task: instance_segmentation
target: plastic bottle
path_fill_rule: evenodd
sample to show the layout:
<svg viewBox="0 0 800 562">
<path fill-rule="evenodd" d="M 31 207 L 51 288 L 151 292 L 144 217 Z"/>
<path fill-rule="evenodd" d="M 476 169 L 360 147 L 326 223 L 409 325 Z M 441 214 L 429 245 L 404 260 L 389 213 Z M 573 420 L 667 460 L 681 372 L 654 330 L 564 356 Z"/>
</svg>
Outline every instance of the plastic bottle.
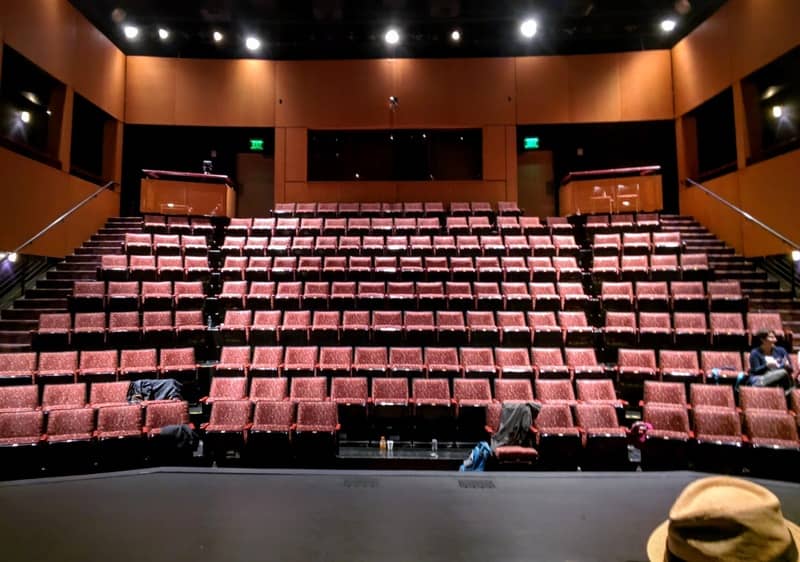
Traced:
<svg viewBox="0 0 800 562">
<path fill-rule="evenodd" d="M 384 452 L 387 448 L 387 444 L 385 436 L 381 436 L 380 438 L 379 445 L 379 450 Z"/>
<path fill-rule="evenodd" d="M 436 439 L 432 439 L 431 444 L 431 451 L 435 453 L 436 452 L 438 452 L 438 440 Z"/>
</svg>

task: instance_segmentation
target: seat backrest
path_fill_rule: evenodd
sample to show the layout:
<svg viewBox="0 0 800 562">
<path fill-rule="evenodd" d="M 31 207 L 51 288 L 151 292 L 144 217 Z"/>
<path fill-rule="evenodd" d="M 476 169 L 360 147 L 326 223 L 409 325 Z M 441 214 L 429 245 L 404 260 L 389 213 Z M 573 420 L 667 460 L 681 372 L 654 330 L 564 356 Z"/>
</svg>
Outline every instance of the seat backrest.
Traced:
<svg viewBox="0 0 800 562">
<path fill-rule="evenodd" d="M 631 328 L 636 329 L 636 318 L 634 313 L 630 312 L 621 312 L 607 311 L 605 317 L 605 328 Z"/>
<path fill-rule="evenodd" d="M 65 372 L 74 371 L 78 368 L 78 352 L 68 351 L 62 352 L 42 352 L 39 356 L 39 371 L 61 371 Z"/>
<path fill-rule="evenodd" d="M 122 350 L 120 357 L 120 368 L 137 369 L 155 369 L 157 366 L 156 349 L 142 349 L 140 350 Z"/>
<path fill-rule="evenodd" d="M 142 409 L 139 405 L 133 404 L 122 404 L 118 405 L 104 407 L 99 409 L 97 415 L 97 428 L 98 432 L 124 431 L 130 431 L 141 432 L 142 426 Z"/>
<path fill-rule="evenodd" d="M 319 365 L 325 367 L 333 366 L 339 368 L 343 368 L 350 369 L 352 362 L 352 348 L 343 346 L 327 346 L 320 348 L 319 357 Z"/>
<path fill-rule="evenodd" d="M 318 355 L 318 348 L 315 346 L 291 346 L 286 348 L 284 358 L 284 365 L 287 367 L 298 368 L 312 370 L 316 363 Z"/>
<path fill-rule="evenodd" d="M 461 362 L 464 367 L 489 367 L 494 369 L 495 365 L 495 361 L 492 348 L 473 348 L 461 347 Z"/>
<path fill-rule="evenodd" d="M 327 379 L 324 377 L 294 377 L 291 382 L 290 399 L 297 402 L 302 401 L 322 401 L 326 400 L 328 396 L 327 385 Z"/>
<path fill-rule="evenodd" d="M 673 324 L 676 331 L 677 332 L 688 329 L 705 331 L 707 327 L 706 317 L 704 313 L 682 312 L 675 312 L 673 319 Z"/>
<path fill-rule="evenodd" d="M 64 407 L 81 408 L 86 404 L 86 383 L 73 383 L 71 384 L 53 384 L 45 385 L 42 397 L 42 407 L 46 410 L 53 407 L 64 408 Z"/>
<path fill-rule="evenodd" d="M 375 403 L 386 402 L 407 401 L 409 396 L 408 381 L 406 378 L 374 378 L 372 381 L 372 398 Z"/>
<path fill-rule="evenodd" d="M 693 413 L 694 424 L 695 432 L 698 437 L 709 436 L 732 436 L 741 437 L 742 432 L 739 415 L 733 408 L 729 410 L 702 408 Z"/>
<path fill-rule="evenodd" d="M 609 379 L 589 380 L 591 379 L 579 379 L 576 381 L 577 397 L 581 402 L 590 403 L 596 401 L 616 401 L 617 399 L 613 381 Z"/>
<path fill-rule="evenodd" d="M 367 402 L 368 394 L 368 382 L 366 377 L 333 377 L 331 384 L 331 399 L 335 401 L 350 400 Z"/>
<path fill-rule="evenodd" d="M 453 397 L 456 401 L 469 400 L 474 400 L 485 401 L 488 403 L 492 401 L 491 390 L 488 379 L 453 379 Z"/>
<path fill-rule="evenodd" d="M 247 366 L 250 361 L 250 356 L 251 348 L 248 346 L 227 346 L 222 348 L 219 363 L 227 365 Z"/>
<path fill-rule="evenodd" d="M 531 349 L 531 354 L 533 358 L 533 364 L 540 367 L 560 366 L 564 366 L 564 360 L 561 352 L 561 348 L 545 348 L 537 347 Z"/>
<path fill-rule="evenodd" d="M 524 348 L 499 348 L 495 348 L 495 361 L 498 367 L 530 367 L 531 364 L 528 350 Z"/>
<path fill-rule="evenodd" d="M 296 407 L 294 403 L 287 401 L 260 401 L 255 404 L 253 416 L 253 421 L 254 425 L 268 425 L 275 428 L 280 428 L 285 431 L 289 431 L 295 420 L 295 413 Z"/>
<path fill-rule="evenodd" d="M 250 422 L 251 414 L 251 401 L 245 399 L 241 400 L 225 400 L 213 402 L 209 422 L 209 426 L 229 426 L 243 429 Z"/>
<path fill-rule="evenodd" d="M 733 390 L 732 386 L 700 384 L 696 383 L 690 385 L 690 394 L 692 407 L 696 411 L 705 407 L 726 408 L 735 409 L 735 403 Z"/>
<path fill-rule="evenodd" d="M 118 366 L 117 350 L 104 350 L 102 351 L 82 351 L 80 357 L 80 369 L 108 369 L 113 372 Z"/>
<path fill-rule="evenodd" d="M 574 392 L 572 386 L 571 381 L 567 380 L 551 380 L 537 379 L 535 383 L 536 395 L 538 399 L 544 402 L 560 400 L 573 401 L 575 400 Z"/>
<path fill-rule="evenodd" d="M 209 397 L 215 400 L 240 400 L 247 396 L 247 377 L 214 377 L 211 382 Z"/>
<path fill-rule="evenodd" d="M 230 327 L 249 327 L 251 324 L 252 312 L 248 310 L 226 310 L 223 326 Z M 176 312 L 176 325 L 178 325 L 178 317 Z M 201 317 L 202 319 L 202 312 Z"/>
<path fill-rule="evenodd" d="M 619 427 L 618 419 L 615 408 L 609 404 L 578 404 L 575 409 L 575 413 L 577 425 L 585 429 L 594 429 L 615 428 Z"/>
<path fill-rule="evenodd" d="M 447 366 L 458 367 L 459 363 L 458 358 L 458 352 L 456 348 L 426 347 L 424 351 L 426 364 L 429 366 L 435 365 L 440 366 Z"/>
<path fill-rule="evenodd" d="M 99 382 L 91 384 L 90 393 L 90 404 L 94 405 L 101 404 L 127 403 L 128 391 L 130 387 L 130 383 L 126 381 L 121 381 L 117 382 Z"/>
<path fill-rule="evenodd" d="M 643 411 L 643 421 L 651 424 L 655 430 L 660 430 L 671 431 L 684 433 L 688 436 L 690 429 L 687 411 L 686 407 L 681 405 L 651 404 L 645 403 Z"/>
<path fill-rule="evenodd" d="M 740 313 L 718 312 L 712 312 L 710 315 L 710 326 L 712 330 L 735 331 L 744 331 L 744 326 L 742 316 Z"/>
<path fill-rule="evenodd" d="M 565 404 L 543 404 L 540 411 L 534 421 L 535 426 L 539 429 L 574 428 L 574 425 L 570 406 Z"/>
<path fill-rule="evenodd" d="M 383 347 L 355 347 L 354 365 L 375 365 L 385 367 L 388 362 L 387 350 Z"/>
<path fill-rule="evenodd" d="M 68 435 L 72 434 L 89 436 L 95 428 L 94 418 L 96 414 L 92 408 L 76 408 L 65 410 L 55 410 L 50 412 L 47 417 L 47 428 L 46 433 L 49 435 Z"/>
<path fill-rule="evenodd" d="M 265 367 L 269 367 L 277 369 L 280 365 L 283 358 L 283 347 L 277 346 L 260 346 L 254 348 L 253 357 L 251 364 L 251 367 L 257 367 L 261 368 Z"/>
<path fill-rule="evenodd" d="M 16 385 L 12 386 L 4 386 L 0 387 L 0 410 L 32 410 L 38 407 L 39 403 L 38 392 L 38 387 L 35 385 Z"/>
<path fill-rule="evenodd" d="M 686 405 L 686 396 L 684 384 L 679 382 L 665 382 L 645 381 L 644 386 L 644 402 L 647 404 L 669 404 Z"/>
<path fill-rule="evenodd" d="M 184 348 L 163 348 L 160 353 L 161 367 L 182 366 L 193 368 L 196 366 L 195 351 L 193 347 L 188 347 Z"/>
<path fill-rule="evenodd" d="M 618 351 L 618 365 L 621 367 L 635 367 L 655 369 L 656 367 L 655 351 L 651 349 L 630 349 L 620 348 Z"/>
<path fill-rule="evenodd" d="M 659 352 L 660 358 L 660 364 L 663 371 L 695 371 L 699 370 L 698 356 L 696 351 L 686 351 L 662 350 Z"/>
<path fill-rule="evenodd" d="M 764 387 L 742 386 L 739 389 L 739 403 L 742 409 L 746 411 L 756 409 L 765 410 L 787 411 L 786 397 L 783 388 L 777 387 Z"/>
<path fill-rule="evenodd" d="M 187 311 L 181 310 L 175 311 L 175 318 L 174 322 L 176 327 L 184 327 L 188 326 L 195 327 L 205 327 L 205 321 L 202 310 L 191 310 Z M 249 311 L 235 311 L 237 312 L 241 312 L 245 313 L 238 316 L 245 319 L 247 323 L 241 325 L 249 325 L 249 321 L 250 315 Z"/>
<path fill-rule="evenodd" d="M 530 380 L 524 379 L 495 379 L 494 383 L 495 395 L 495 399 L 500 402 L 509 401 L 524 401 L 529 402 L 533 401 L 533 392 Z"/>
<path fill-rule="evenodd" d="M 798 437 L 797 426 L 795 422 L 795 418 L 787 412 L 782 412 L 767 410 L 750 410 L 744 412 L 745 422 L 745 427 L 748 435 L 753 438 L 793 441 L 797 446 L 798 442 Z"/>
<path fill-rule="evenodd" d="M 16 412 L 0 413 L 0 438 L 25 438 L 38 439 L 42 432 L 44 421 L 44 414 L 40 411 L 27 411 L 23 412 Z"/>
<path fill-rule="evenodd" d="M 281 377 L 258 377 L 252 379 L 249 398 L 252 402 L 265 401 L 278 401 L 288 399 L 288 379 Z"/>
<path fill-rule="evenodd" d="M 708 372 L 715 368 L 730 371 L 742 371 L 742 359 L 740 353 L 736 351 L 701 351 L 701 363 L 702 369 Z"/>
<path fill-rule="evenodd" d="M 170 402 L 154 402 L 147 405 L 145 409 L 145 424 L 149 429 L 161 428 L 168 425 L 183 425 L 189 423 L 189 418 L 188 403 L 184 401 L 172 401 Z"/>
<path fill-rule="evenodd" d="M 139 312 L 112 312 L 109 317 L 109 329 L 116 328 L 139 328 Z"/>
<path fill-rule="evenodd" d="M 666 312 L 639 312 L 639 325 L 640 329 L 646 328 L 655 329 L 653 328 L 671 330 L 670 321 L 670 315 Z"/>
<path fill-rule="evenodd" d="M 421 347 L 392 347 L 389 351 L 389 363 L 390 367 L 421 367 L 423 364 L 423 355 Z"/>
<path fill-rule="evenodd" d="M 594 348 L 565 348 L 565 352 L 566 362 L 569 367 L 577 367 L 598 366 Z"/>
</svg>

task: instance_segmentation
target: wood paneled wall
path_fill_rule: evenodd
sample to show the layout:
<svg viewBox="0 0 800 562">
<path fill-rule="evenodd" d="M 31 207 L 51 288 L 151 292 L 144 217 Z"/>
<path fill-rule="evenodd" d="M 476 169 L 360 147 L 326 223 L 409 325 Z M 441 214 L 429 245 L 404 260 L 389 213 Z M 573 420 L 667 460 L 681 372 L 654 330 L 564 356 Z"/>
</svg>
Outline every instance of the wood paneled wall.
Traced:
<svg viewBox="0 0 800 562">
<path fill-rule="evenodd" d="M 694 121 L 687 113 L 725 89 L 733 87 L 737 148 L 737 171 L 705 183 L 708 188 L 796 242 L 800 242 L 800 224 L 793 218 L 800 198 L 797 188 L 797 173 L 800 168 L 800 151 L 795 151 L 748 166 L 748 133 L 740 80 L 800 44 L 800 3 L 795 0 L 729 0 L 721 9 L 673 48 L 673 66 L 679 172 L 682 180 L 696 167 L 692 163 L 696 155 Z M 760 256 L 784 252 L 790 249 L 761 228 L 694 188 L 683 188 L 680 193 L 681 212 L 695 216 L 717 235 L 746 256 Z"/>
</svg>

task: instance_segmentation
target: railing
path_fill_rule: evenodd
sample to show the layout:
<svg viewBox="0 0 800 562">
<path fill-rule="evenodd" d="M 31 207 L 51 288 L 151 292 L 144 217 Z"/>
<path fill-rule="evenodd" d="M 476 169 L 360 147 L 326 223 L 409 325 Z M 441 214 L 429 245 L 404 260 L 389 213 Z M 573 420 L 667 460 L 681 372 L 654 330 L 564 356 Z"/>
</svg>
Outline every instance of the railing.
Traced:
<svg viewBox="0 0 800 562">
<path fill-rule="evenodd" d="M 118 182 L 110 181 L 79 202 L 64 213 L 55 219 L 33 236 L 12 251 L 5 253 L 0 258 L 0 272 L 5 271 L 6 279 L 0 282 L 0 302 L 5 304 L 8 299 L 6 297 L 19 286 L 24 296 L 26 284 L 32 279 L 40 275 L 53 265 L 52 260 L 45 258 L 40 258 L 35 260 L 27 258 L 23 259 L 22 251 L 31 245 L 74 213 L 103 192 L 112 189 Z M 9 272 L 5 264 L 14 265 L 13 270 Z M 23 263 L 16 263 L 21 259 Z"/>
<path fill-rule="evenodd" d="M 686 177 L 685 182 L 689 187 L 698 188 L 713 199 L 721 203 L 760 228 L 764 230 L 790 248 L 791 252 L 791 263 L 793 263 L 793 273 L 791 276 L 791 284 L 792 298 L 795 298 L 795 291 L 798 276 L 797 263 L 800 262 L 800 243 L 795 242 L 747 212 L 727 200 L 706 187 L 700 183 Z"/>
<path fill-rule="evenodd" d="M 0 259 L 0 266 L 7 261 L 15 261 L 23 249 L 25 249 L 62 222 L 90 201 L 98 196 L 104 191 L 112 189 L 114 185 L 118 185 L 116 181 L 110 181 L 98 189 L 54 220 L 37 233 L 15 249 L 8 253 Z"/>
</svg>

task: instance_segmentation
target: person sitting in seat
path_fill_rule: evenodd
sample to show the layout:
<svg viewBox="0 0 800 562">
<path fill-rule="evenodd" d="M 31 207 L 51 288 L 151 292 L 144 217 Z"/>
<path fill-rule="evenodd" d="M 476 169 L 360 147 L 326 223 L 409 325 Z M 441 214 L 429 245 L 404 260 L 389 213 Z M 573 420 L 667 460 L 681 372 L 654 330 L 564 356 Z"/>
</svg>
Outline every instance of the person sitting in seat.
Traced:
<svg viewBox="0 0 800 562">
<path fill-rule="evenodd" d="M 794 388 L 793 368 L 787 351 L 782 347 L 776 345 L 777 338 L 773 330 L 762 330 L 756 334 L 761 344 L 752 350 L 749 359 L 750 364 L 748 385 L 760 387 L 779 386 L 788 391 Z"/>
</svg>

